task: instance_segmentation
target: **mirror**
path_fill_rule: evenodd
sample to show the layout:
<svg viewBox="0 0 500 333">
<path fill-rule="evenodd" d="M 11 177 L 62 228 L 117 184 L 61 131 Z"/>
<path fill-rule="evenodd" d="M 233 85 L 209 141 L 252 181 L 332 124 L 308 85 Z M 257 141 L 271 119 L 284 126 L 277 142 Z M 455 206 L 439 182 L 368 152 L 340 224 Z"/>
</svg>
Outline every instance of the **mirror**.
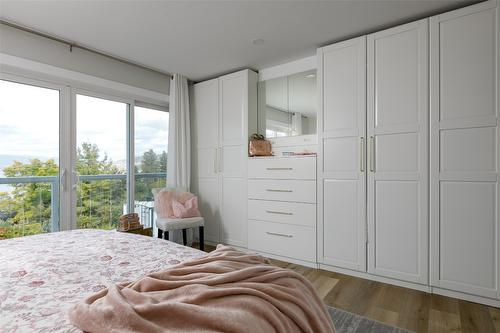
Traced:
<svg viewBox="0 0 500 333">
<path fill-rule="evenodd" d="M 268 138 L 284 137 L 302 135 L 316 134 L 317 130 L 317 107 L 316 84 L 316 70 L 310 70 L 308 71 L 259 82 L 258 87 L 258 101 L 259 133 L 263 134 Z"/>
</svg>

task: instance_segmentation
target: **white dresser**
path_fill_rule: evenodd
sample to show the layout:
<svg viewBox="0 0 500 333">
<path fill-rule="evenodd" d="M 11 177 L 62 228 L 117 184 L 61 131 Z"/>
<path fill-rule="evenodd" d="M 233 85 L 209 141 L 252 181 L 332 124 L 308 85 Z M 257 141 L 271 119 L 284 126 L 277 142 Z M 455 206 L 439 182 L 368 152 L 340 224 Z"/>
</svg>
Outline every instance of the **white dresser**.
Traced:
<svg viewBox="0 0 500 333">
<path fill-rule="evenodd" d="M 248 248 L 255 251 L 306 262 L 316 263 L 316 156 L 305 156 L 303 157 L 263 157 L 249 158 L 248 163 Z"/>
</svg>

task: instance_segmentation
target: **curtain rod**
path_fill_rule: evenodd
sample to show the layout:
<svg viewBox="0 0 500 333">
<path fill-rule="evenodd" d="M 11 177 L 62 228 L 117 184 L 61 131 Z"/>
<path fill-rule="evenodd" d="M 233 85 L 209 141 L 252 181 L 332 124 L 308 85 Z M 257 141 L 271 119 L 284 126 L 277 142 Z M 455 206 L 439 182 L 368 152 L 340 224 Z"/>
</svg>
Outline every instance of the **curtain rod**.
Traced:
<svg viewBox="0 0 500 333">
<path fill-rule="evenodd" d="M 0 20 L 0 24 L 2 24 L 13 28 L 52 40 L 69 46 L 69 51 L 72 52 L 73 48 L 77 48 L 100 55 L 120 62 L 138 67 L 157 73 L 169 76 L 172 78 L 173 76 L 172 74 L 164 71 L 135 62 L 131 61 L 118 57 L 95 50 L 88 47 L 83 46 L 71 41 L 42 32 L 23 26 L 1 19 Z"/>
</svg>

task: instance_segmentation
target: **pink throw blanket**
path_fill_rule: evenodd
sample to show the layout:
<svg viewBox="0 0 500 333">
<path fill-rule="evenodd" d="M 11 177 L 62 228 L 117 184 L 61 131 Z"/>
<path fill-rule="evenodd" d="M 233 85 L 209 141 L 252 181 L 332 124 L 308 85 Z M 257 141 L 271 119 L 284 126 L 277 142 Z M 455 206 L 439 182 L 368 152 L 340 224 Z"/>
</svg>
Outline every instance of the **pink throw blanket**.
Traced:
<svg viewBox="0 0 500 333">
<path fill-rule="evenodd" d="M 257 255 L 243 253 L 226 246 L 219 245 L 216 250 L 206 256 L 182 263 L 174 267 L 144 277 L 132 283 L 114 285 L 91 296 L 73 307 L 69 313 L 71 323 L 87 332 L 284 332 L 335 332 L 333 325 L 324 305 L 307 279 L 296 272 L 270 265 L 267 259 Z"/>
</svg>

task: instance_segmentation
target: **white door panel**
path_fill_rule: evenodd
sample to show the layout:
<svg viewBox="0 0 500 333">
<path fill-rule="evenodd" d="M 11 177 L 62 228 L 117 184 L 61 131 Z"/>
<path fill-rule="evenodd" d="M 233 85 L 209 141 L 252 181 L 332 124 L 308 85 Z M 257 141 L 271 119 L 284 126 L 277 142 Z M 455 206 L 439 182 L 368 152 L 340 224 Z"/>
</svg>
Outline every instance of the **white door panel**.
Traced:
<svg viewBox="0 0 500 333">
<path fill-rule="evenodd" d="M 441 264 L 440 271 L 440 277 L 443 284 L 447 281 L 453 283 L 472 284 L 484 289 L 495 289 L 495 250 L 496 192 L 496 184 L 492 182 L 441 182 L 441 209 L 440 218 L 441 224 L 440 245 Z"/>
<path fill-rule="evenodd" d="M 324 206 L 324 228 L 322 237 L 323 239 L 323 257 L 324 263 L 341 266 L 347 268 L 358 270 L 364 270 L 363 262 L 360 265 L 360 258 L 364 257 L 364 239 L 360 242 L 360 234 L 364 235 L 364 225 L 355 222 L 359 220 L 364 220 L 364 214 L 360 199 L 358 180 L 344 180 L 326 179 L 323 184 L 324 202 L 329 203 Z"/>
<path fill-rule="evenodd" d="M 496 61 L 496 10 L 486 10 L 472 14 L 448 19 L 444 18 L 439 24 L 439 51 L 440 57 L 438 70 L 440 74 L 440 120 L 450 119 L 489 116 L 496 116 L 495 98 L 496 94 L 496 77 L 494 69 Z"/>
<path fill-rule="evenodd" d="M 359 147 L 361 143 L 357 135 L 356 136 L 346 137 L 331 137 L 323 139 L 323 172 L 327 173 L 330 172 L 350 172 L 358 170 L 360 165 L 360 156 Z"/>
<path fill-rule="evenodd" d="M 220 162 L 221 164 L 221 171 L 225 177 L 244 177 L 246 174 L 247 163 L 246 158 L 247 154 L 247 150 L 246 146 L 239 145 L 235 146 L 225 146 L 221 148 Z"/>
<path fill-rule="evenodd" d="M 318 135 L 321 153 L 318 157 L 318 236 L 318 260 L 322 263 L 360 271 L 366 271 L 366 136 L 366 37 L 362 37 L 318 49 L 319 65 L 318 75 L 320 90 L 319 130 Z"/>
<path fill-rule="evenodd" d="M 496 168 L 496 160 L 497 156 L 496 151 L 496 127 L 482 127 L 478 128 L 440 130 L 440 140 L 441 154 L 440 159 L 441 171 L 458 172 L 495 172 Z"/>
<path fill-rule="evenodd" d="M 219 154 L 218 162 L 219 168 L 219 182 L 221 213 L 221 241 L 228 244 L 243 247 L 247 247 L 247 184 L 248 132 L 256 127 L 257 122 L 256 115 L 256 108 L 257 74 L 248 70 L 238 72 L 222 76 L 219 80 Z"/>
<path fill-rule="evenodd" d="M 212 178 L 216 177 L 217 173 L 217 148 L 212 147 L 208 148 L 197 148 L 196 164 L 197 176 L 201 178 L 205 178 L 209 177 Z"/>
<path fill-rule="evenodd" d="M 191 110 L 192 122 L 194 127 L 192 131 L 192 138 L 194 145 L 194 151 L 192 160 L 193 176 L 191 190 L 199 197 L 199 205 L 200 211 L 205 221 L 205 240 L 213 242 L 219 242 L 220 214 L 219 198 L 218 153 L 218 132 L 219 86 L 218 79 L 211 80 L 193 85 L 193 105 Z"/>
<path fill-rule="evenodd" d="M 209 81 L 203 82 L 195 85 L 193 91 L 193 100 L 192 115 L 194 119 L 195 130 L 192 132 L 193 136 L 196 140 L 196 148 L 218 147 L 218 110 L 219 104 L 218 97 L 218 79 L 214 79 Z"/>
<path fill-rule="evenodd" d="M 377 97 L 375 101 L 375 127 L 380 127 L 408 123 L 413 124 L 418 122 L 419 116 L 419 102 L 418 97 L 415 93 L 419 88 L 419 50 L 420 46 L 419 31 L 411 27 L 404 29 L 397 27 L 393 34 L 391 32 L 376 34 L 375 39 L 370 43 L 374 43 L 374 81 L 377 91 Z"/>
<path fill-rule="evenodd" d="M 248 122 L 247 116 L 248 92 L 248 86 L 247 82 L 248 78 L 245 71 L 227 75 L 219 78 L 219 92 L 220 108 L 219 112 L 220 122 L 220 137 L 221 145 L 232 144 L 246 144 L 247 139 L 243 130 Z"/>
<path fill-rule="evenodd" d="M 406 280 L 410 275 L 416 283 L 423 267 L 418 267 L 422 261 L 421 254 L 426 252 L 421 247 L 420 237 L 425 236 L 419 232 L 420 206 L 419 183 L 415 181 L 377 181 L 375 187 L 375 211 L 373 241 L 375 245 L 375 254 L 373 266 L 376 273 Z"/>
<path fill-rule="evenodd" d="M 217 178 L 200 178 L 197 183 L 197 188 L 196 192 L 199 197 L 199 208 L 205 222 L 205 240 L 213 242 L 218 242 L 219 240 L 220 214 L 218 198 L 218 182 Z"/>
<path fill-rule="evenodd" d="M 433 17 L 431 21 L 431 117 L 430 121 L 431 135 L 431 212 L 431 285 L 442 288 L 493 298 L 500 298 L 498 287 L 500 283 L 498 245 L 499 233 L 498 216 L 499 194 L 498 169 L 499 162 L 498 113 L 498 47 L 497 18 L 498 12 L 496 0 L 483 3 Z"/>
<path fill-rule="evenodd" d="M 222 225 L 221 240 L 226 244 L 244 247 L 246 247 L 247 241 L 247 202 L 246 179 L 240 178 L 222 178 L 222 194 L 221 199 L 222 207 Z"/>
<path fill-rule="evenodd" d="M 392 134 L 378 135 L 375 142 L 376 160 L 375 158 L 374 168 L 378 173 L 395 172 L 418 172 L 420 167 L 419 148 L 420 139 L 418 133 L 410 133 L 406 134 L 398 133 Z"/>
<path fill-rule="evenodd" d="M 323 103 L 328 112 L 324 112 L 322 121 L 323 125 L 322 127 L 324 132 L 334 131 L 344 129 L 357 128 L 358 122 L 358 112 L 348 112 L 345 110 L 357 110 L 360 102 L 357 89 L 360 83 L 360 74 L 365 70 L 359 64 L 360 48 L 359 43 L 364 43 L 364 36 L 361 39 L 342 45 L 342 43 L 333 45 L 330 51 L 326 48 L 323 54 L 323 92 Z"/>
<path fill-rule="evenodd" d="M 428 282 L 428 140 L 428 20 L 426 19 L 368 35 L 367 126 L 369 141 L 368 148 L 368 223 L 369 227 L 368 264 L 368 271 L 373 274 L 424 284 Z"/>
</svg>

